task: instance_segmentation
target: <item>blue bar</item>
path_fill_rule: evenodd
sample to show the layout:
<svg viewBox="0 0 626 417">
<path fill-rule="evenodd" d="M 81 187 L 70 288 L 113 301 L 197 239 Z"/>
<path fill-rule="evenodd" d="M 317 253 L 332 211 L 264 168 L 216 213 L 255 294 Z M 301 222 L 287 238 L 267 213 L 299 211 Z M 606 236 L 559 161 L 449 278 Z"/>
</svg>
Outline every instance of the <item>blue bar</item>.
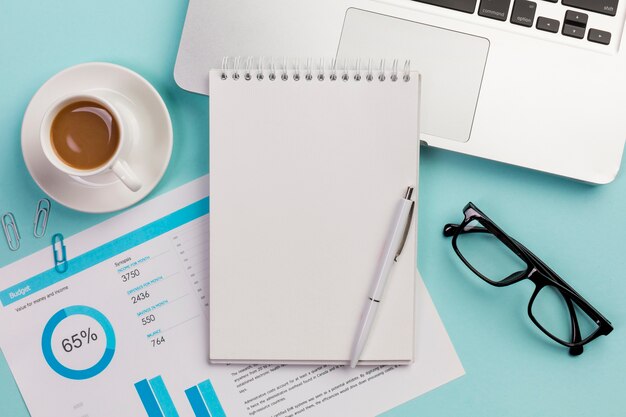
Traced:
<svg viewBox="0 0 626 417">
<path fill-rule="evenodd" d="M 144 379 L 136 383 L 135 387 L 139 396 L 148 415 L 148 417 L 163 417 L 161 410 L 147 380 Z"/>
<path fill-rule="evenodd" d="M 197 385 L 200 391 L 209 410 L 212 417 L 227 417 L 220 403 L 216 393 L 212 385 L 211 381 L 207 379 L 207 380 Z"/>
<path fill-rule="evenodd" d="M 209 212 L 209 199 L 206 197 L 164 217 L 81 255 L 68 261 L 69 265 L 68 271 L 61 273 L 57 272 L 54 267 L 0 292 L 0 301 L 5 307 L 11 304 L 46 288 L 130 249 L 183 225 L 204 215 Z"/>
<path fill-rule="evenodd" d="M 157 376 L 157 377 L 150 379 L 149 382 L 151 388 L 155 395 L 161 410 L 165 417 L 180 417 L 177 411 L 161 376 Z"/>
<path fill-rule="evenodd" d="M 195 417 L 212 417 L 209 413 L 206 405 L 203 400 L 199 390 L 197 386 L 187 389 L 185 393 L 194 412 Z"/>
</svg>

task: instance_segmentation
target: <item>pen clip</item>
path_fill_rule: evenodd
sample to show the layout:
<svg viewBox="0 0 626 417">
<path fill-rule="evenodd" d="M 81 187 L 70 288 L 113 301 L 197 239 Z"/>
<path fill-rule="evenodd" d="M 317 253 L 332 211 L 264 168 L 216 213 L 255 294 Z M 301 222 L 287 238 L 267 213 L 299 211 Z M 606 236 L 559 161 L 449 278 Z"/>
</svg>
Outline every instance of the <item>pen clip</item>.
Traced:
<svg viewBox="0 0 626 417">
<path fill-rule="evenodd" d="M 54 261 L 55 265 L 55 269 L 58 273 L 62 273 L 66 272 L 68 268 L 68 264 L 66 254 L 66 247 L 65 247 L 62 234 L 58 233 L 52 237 L 52 245 Z"/>
<path fill-rule="evenodd" d="M 397 251 L 394 257 L 394 262 L 397 262 L 398 258 L 402 252 L 406 242 L 410 228 L 411 224 L 411 220 L 413 216 L 413 211 L 416 203 L 412 200 L 411 206 L 405 227 L 404 232 L 400 246 Z M 405 199 L 410 199 L 413 191 L 413 187 L 409 187 L 406 194 Z"/>
</svg>

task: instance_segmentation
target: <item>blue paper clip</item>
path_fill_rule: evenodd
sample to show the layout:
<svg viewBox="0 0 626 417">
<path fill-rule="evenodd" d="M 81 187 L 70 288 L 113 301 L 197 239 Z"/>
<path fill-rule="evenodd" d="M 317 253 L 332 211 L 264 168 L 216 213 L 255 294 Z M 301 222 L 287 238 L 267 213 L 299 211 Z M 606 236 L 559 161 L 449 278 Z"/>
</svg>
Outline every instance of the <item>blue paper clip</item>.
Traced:
<svg viewBox="0 0 626 417">
<path fill-rule="evenodd" d="M 21 237 L 18 230 L 14 215 L 10 212 L 9 212 L 2 215 L 1 222 L 4 233 L 8 246 L 11 251 L 17 251 L 20 247 L 20 243 Z"/>
<path fill-rule="evenodd" d="M 55 270 L 59 273 L 63 273 L 67 271 L 68 267 L 68 262 L 66 256 L 66 247 L 65 247 L 62 234 L 58 233 L 52 236 L 52 246 L 55 265 Z"/>
</svg>

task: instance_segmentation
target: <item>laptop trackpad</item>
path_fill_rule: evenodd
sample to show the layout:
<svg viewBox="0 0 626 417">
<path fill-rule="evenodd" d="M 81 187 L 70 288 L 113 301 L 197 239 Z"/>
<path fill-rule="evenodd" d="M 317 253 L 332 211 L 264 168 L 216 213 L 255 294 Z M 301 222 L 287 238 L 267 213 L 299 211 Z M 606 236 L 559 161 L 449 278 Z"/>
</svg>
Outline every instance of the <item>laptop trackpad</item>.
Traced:
<svg viewBox="0 0 626 417">
<path fill-rule="evenodd" d="M 374 57 L 388 60 L 400 59 L 400 69 L 404 59 L 410 59 L 412 68 L 419 71 L 422 75 L 421 120 L 421 132 L 426 134 L 463 142 L 469 139 L 489 47 L 489 41 L 484 38 L 388 16 L 356 9 L 348 9 L 338 51 L 338 59 L 348 59 Z"/>
</svg>

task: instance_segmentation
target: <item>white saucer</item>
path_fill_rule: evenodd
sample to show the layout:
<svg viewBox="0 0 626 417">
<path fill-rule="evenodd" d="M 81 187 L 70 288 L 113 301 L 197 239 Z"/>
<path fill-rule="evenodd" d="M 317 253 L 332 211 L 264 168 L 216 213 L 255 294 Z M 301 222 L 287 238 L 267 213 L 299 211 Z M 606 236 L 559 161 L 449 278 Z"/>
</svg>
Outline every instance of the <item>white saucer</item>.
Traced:
<svg viewBox="0 0 626 417">
<path fill-rule="evenodd" d="M 60 204 L 82 212 L 99 213 L 116 211 L 130 206 L 141 200 L 151 192 L 161 179 L 168 165 L 172 153 L 173 137 L 171 122 L 167 108 L 157 91 L 143 78 L 129 69 L 109 63 L 87 63 L 71 67 L 55 75 L 42 86 L 33 97 L 25 113 L 22 126 L 22 151 L 26 165 L 32 177 L 43 191 Z M 136 119 L 137 132 L 130 153 L 126 159 L 143 184 L 142 188 L 136 192 L 132 192 L 113 174 L 109 172 L 79 179 L 67 175 L 54 168 L 44 155 L 39 135 L 41 121 L 48 107 L 59 97 L 88 90 L 96 90 L 106 93 L 115 103 L 129 108 Z"/>
</svg>

